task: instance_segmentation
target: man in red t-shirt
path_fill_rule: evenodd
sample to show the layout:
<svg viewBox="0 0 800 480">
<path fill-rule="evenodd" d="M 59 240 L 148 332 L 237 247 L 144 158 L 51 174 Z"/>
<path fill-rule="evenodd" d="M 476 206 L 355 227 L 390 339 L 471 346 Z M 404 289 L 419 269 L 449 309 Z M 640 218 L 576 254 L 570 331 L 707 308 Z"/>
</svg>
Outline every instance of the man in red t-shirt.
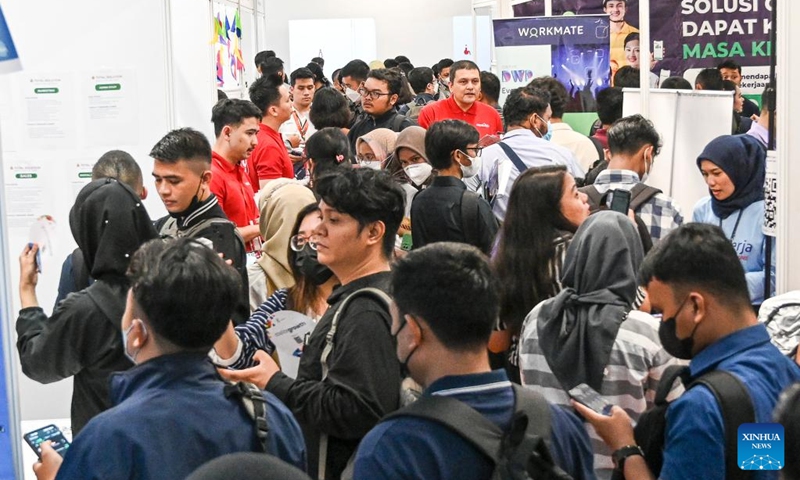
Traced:
<svg viewBox="0 0 800 480">
<path fill-rule="evenodd" d="M 250 99 L 262 113 L 262 117 L 257 136 L 258 144 L 248 159 L 247 163 L 249 180 L 256 192 L 270 180 L 278 178 L 294 178 L 294 172 L 293 165 L 279 131 L 282 124 L 291 118 L 292 110 L 291 98 L 288 86 L 282 82 L 278 83 L 273 77 L 261 77 L 252 84 L 249 90 Z"/>
<path fill-rule="evenodd" d="M 237 225 L 237 229 L 245 241 L 247 253 L 260 251 L 260 234 L 258 222 L 259 214 L 254 198 L 254 192 L 242 162 L 253 152 L 257 144 L 257 136 L 261 114 L 259 110 L 252 102 L 239 99 L 223 99 L 212 108 L 212 120 L 214 124 L 216 139 L 212 153 L 212 177 L 210 187 L 227 217 Z"/>
<path fill-rule="evenodd" d="M 481 137 L 501 134 L 503 130 L 502 121 L 497 111 L 493 108 L 477 101 L 481 90 L 480 69 L 473 61 L 461 60 L 453 64 L 450 69 L 450 87 L 451 97 L 425 106 L 420 112 L 418 120 L 419 125 L 426 129 L 433 123 L 446 119 L 457 119 L 467 122 L 477 129 Z"/>
</svg>

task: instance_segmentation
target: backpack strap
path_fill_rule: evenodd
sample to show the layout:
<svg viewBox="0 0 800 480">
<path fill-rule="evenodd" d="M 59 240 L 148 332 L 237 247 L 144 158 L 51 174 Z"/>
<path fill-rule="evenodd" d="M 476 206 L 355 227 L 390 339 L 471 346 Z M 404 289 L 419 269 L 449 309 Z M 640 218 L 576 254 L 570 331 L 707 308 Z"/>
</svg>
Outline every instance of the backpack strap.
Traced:
<svg viewBox="0 0 800 480">
<path fill-rule="evenodd" d="M 682 384 L 685 384 L 689 377 L 690 373 L 689 367 L 684 365 L 671 365 L 665 369 L 659 381 L 655 396 L 654 403 L 655 406 L 667 405 L 668 403 L 667 398 L 672 390 L 676 379 L 681 379 Z"/>
<path fill-rule="evenodd" d="M 240 400 L 248 415 L 254 421 L 254 426 L 255 434 L 263 453 L 267 453 L 268 449 L 269 429 L 267 416 L 266 401 L 261 390 L 254 384 L 247 382 L 228 383 L 224 388 L 224 393 L 227 399 L 234 396 Z"/>
<path fill-rule="evenodd" d="M 512 148 L 508 145 L 503 142 L 499 142 L 498 144 L 503 150 L 512 162 L 517 169 L 520 174 L 529 168 L 524 164 L 520 158 Z"/>
<path fill-rule="evenodd" d="M 648 202 L 653 197 L 662 192 L 661 190 L 642 183 L 638 183 L 630 190 L 631 194 L 631 200 L 629 208 L 635 212 L 644 204 Z"/>
<path fill-rule="evenodd" d="M 466 242 L 472 244 L 477 243 L 478 235 L 477 227 L 479 219 L 479 196 L 467 189 L 462 193 L 460 211 L 461 209 L 461 224 L 465 237 Z"/>
<path fill-rule="evenodd" d="M 406 117 L 398 113 L 397 113 L 392 120 L 391 125 L 391 130 L 395 132 L 400 132 L 402 124 Z"/>
<path fill-rule="evenodd" d="M 598 154 L 598 160 L 593 163 L 592 168 L 594 168 L 605 160 L 605 154 L 604 149 L 600 141 L 592 136 L 588 136 L 589 140 L 593 143 Z"/>
<path fill-rule="evenodd" d="M 725 479 L 730 480 L 741 480 L 753 478 L 753 472 L 741 470 L 738 466 L 737 456 L 738 434 L 739 426 L 746 423 L 755 423 L 756 419 L 753 404 L 749 392 L 742 382 L 732 373 L 722 370 L 713 370 L 692 381 L 688 388 L 701 384 L 709 388 L 715 397 L 722 413 L 725 439 Z"/>
<path fill-rule="evenodd" d="M 390 313 L 391 298 L 383 291 L 373 287 L 367 287 L 355 291 L 345 298 L 337 308 L 332 320 L 330 329 L 326 335 L 326 342 L 321 355 L 320 360 L 322 371 L 321 382 L 327 378 L 329 371 L 328 359 L 333 349 L 335 335 L 338 328 L 339 321 L 342 314 L 353 299 L 362 295 L 367 295 L 375 297 Z M 328 436 L 325 432 L 320 434 L 318 461 L 318 478 L 324 480 L 326 475 L 328 446 Z"/>
<path fill-rule="evenodd" d="M 593 185 L 589 185 L 579 188 L 579 191 L 587 195 L 590 206 L 592 211 L 595 211 L 605 205 L 605 201 L 606 195 L 601 194 L 597 188 Z"/>
</svg>

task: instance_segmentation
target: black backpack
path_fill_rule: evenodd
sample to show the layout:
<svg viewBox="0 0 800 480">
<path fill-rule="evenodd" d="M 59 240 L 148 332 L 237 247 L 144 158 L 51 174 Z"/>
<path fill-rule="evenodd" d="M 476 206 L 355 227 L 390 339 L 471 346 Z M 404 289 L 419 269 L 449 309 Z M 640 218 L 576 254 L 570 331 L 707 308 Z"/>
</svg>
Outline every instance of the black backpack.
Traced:
<svg viewBox="0 0 800 480">
<path fill-rule="evenodd" d="M 736 376 L 723 370 L 714 370 L 690 381 L 688 366 L 675 365 L 667 368 L 663 374 L 656 392 L 654 406 L 640 416 L 634 431 L 634 438 L 645 454 L 645 460 L 654 477 L 658 478 L 663 466 L 663 452 L 666 439 L 666 414 L 670 403 L 666 401 L 676 379 L 686 384 L 686 391 L 698 385 L 704 385 L 711 390 L 722 412 L 725 436 L 725 479 L 730 480 L 743 480 L 753 478 L 753 472 L 738 469 L 737 454 L 738 427 L 745 423 L 755 423 L 755 414 L 751 398 L 746 388 Z M 623 480 L 621 472 L 615 471 L 612 480 Z"/>
<path fill-rule="evenodd" d="M 550 453 L 551 417 L 550 407 L 546 400 L 538 393 L 513 385 L 515 397 L 515 409 L 510 429 L 505 432 L 477 411 L 461 401 L 445 396 L 430 395 L 424 396 L 411 405 L 385 417 L 382 421 L 405 416 L 419 417 L 445 426 L 467 440 L 493 462 L 495 466 L 491 480 L 524 480 L 528 479 L 567 480 L 572 478 L 555 464 Z"/>
<path fill-rule="evenodd" d="M 638 182 L 630 191 L 631 197 L 629 208 L 634 211 L 634 216 L 645 255 L 653 248 L 653 242 L 647 226 L 636 212 L 642 205 L 658 194 L 663 192 L 661 190 Z M 601 194 L 594 185 L 588 185 L 578 189 L 588 196 L 588 202 L 590 206 L 590 213 L 595 213 L 599 211 L 607 209 L 606 202 L 609 193 L 614 190 L 610 190 L 604 194 Z"/>
</svg>

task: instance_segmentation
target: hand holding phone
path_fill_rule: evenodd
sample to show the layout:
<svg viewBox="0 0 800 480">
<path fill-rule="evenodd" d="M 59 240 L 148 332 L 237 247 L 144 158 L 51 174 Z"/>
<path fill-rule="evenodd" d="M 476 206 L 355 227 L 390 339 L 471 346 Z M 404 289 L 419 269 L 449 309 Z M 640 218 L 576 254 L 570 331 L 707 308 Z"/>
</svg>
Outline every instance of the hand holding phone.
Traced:
<svg viewBox="0 0 800 480">
<path fill-rule="evenodd" d="M 599 414 L 611 416 L 611 410 L 613 406 L 605 401 L 599 393 L 584 383 L 583 383 L 568 391 L 570 397 Z"/>
<path fill-rule="evenodd" d="M 63 457 L 70 445 L 59 428 L 52 424 L 22 435 L 27 444 L 36 452 L 40 459 L 42 454 L 41 448 L 41 444 L 49 440 L 53 449 Z"/>
</svg>

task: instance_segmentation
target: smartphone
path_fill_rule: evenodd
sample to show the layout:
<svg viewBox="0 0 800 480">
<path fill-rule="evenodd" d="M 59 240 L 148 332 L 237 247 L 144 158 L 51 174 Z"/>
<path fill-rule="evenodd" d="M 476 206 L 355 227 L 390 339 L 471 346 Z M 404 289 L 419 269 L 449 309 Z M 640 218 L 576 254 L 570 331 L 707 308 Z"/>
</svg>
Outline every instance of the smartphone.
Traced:
<svg viewBox="0 0 800 480">
<path fill-rule="evenodd" d="M 653 56 L 655 61 L 660 61 L 664 59 L 664 45 L 663 41 L 654 41 Z"/>
<path fill-rule="evenodd" d="M 610 206 L 609 205 L 610 210 L 618 212 L 627 215 L 628 213 L 631 197 L 631 192 L 623 189 L 617 189 L 613 191 L 613 195 L 612 200 Z"/>
<path fill-rule="evenodd" d="M 583 383 L 568 391 L 571 398 L 584 405 L 597 413 L 608 416 L 612 415 L 611 414 L 612 405 L 608 403 L 601 397 L 599 393 L 584 383 Z"/>
<path fill-rule="evenodd" d="M 38 273 L 42 273 L 41 264 L 41 249 L 42 248 L 38 249 L 34 260 L 35 262 L 36 269 Z M 34 247 L 34 243 L 30 242 L 28 245 L 29 249 Z"/>
<path fill-rule="evenodd" d="M 41 449 L 40 445 L 44 442 L 48 440 L 52 442 L 51 446 L 63 457 L 70 445 L 59 428 L 52 424 L 23 435 L 24 440 L 37 454 L 41 459 Z"/>
<path fill-rule="evenodd" d="M 304 154 L 303 150 L 297 149 L 293 149 L 289 151 L 289 154 L 296 157 L 301 157 L 301 159 L 304 155 Z"/>
</svg>

